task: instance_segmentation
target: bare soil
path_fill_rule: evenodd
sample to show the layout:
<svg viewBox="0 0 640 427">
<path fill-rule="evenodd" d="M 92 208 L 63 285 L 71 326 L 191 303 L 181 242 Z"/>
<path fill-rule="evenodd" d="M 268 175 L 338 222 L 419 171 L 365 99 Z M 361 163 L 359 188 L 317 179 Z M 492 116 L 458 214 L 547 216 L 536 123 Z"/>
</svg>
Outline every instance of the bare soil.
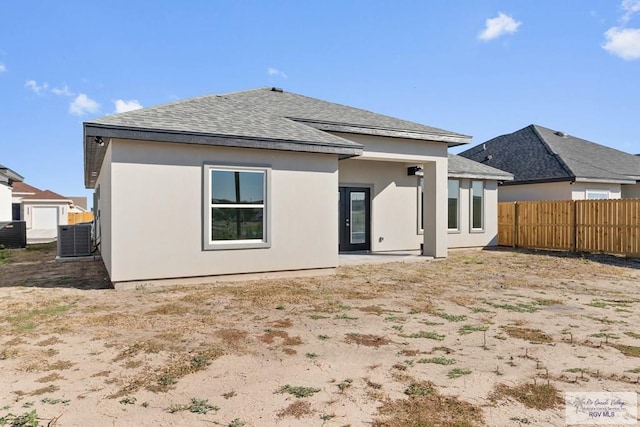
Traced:
<svg viewBox="0 0 640 427">
<path fill-rule="evenodd" d="M 46 245 L 22 250 L 6 250 L 0 271 L 0 423 L 29 415 L 42 425 L 193 426 L 480 426 L 565 426 L 564 391 L 640 391 L 640 262 L 613 256 L 506 250 L 452 251 L 447 259 L 341 267 L 335 276 L 155 288 L 141 286 L 134 290 L 113 291 L 101 262 L 56 263 L 54 245 Z"/>
</svg>

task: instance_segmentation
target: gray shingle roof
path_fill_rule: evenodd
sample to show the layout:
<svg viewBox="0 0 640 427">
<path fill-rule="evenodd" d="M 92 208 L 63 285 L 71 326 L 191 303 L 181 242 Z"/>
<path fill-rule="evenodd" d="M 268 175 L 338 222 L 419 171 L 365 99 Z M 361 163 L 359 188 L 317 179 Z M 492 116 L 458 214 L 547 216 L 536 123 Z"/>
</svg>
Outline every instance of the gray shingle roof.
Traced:
<svg viewBox="0 0 640 427">
<path fill-rule="evenodd" d="M 10 181 L 9 180 L 13 181 L 22 182 L 24 178 L 16 172 L 9 168 L 0 164 L 0 179 L 3 183 L 7 183 Z"/>
<path fill-rule="evenodd" d="M 95 119 L 84 123 L 85 144 L 85 185 L 91 187 L 91 173 L 98 172 L 104 153 L 104 148 L 92 142 L 97 137 L 113 137 L 144 140 L 302 151 L 337 154 L 344 158 L 362 154 L 363 146 L 334 134 L 345 133 L 373 135 L 441 142 L 454 145 L 470 142 L 470 137 L 460 134 L 355 108 L 269 88 L 260 88 L 251 90 L 220 95 L 208 95 Z"/>
<path fill-rule="evenodd" d="M 496 137 L 461 153 L 461 156 L 513 173 L 515 177 L 513 183 L 567 181 L 576 181 L 622 183 L 631 184 L 640 179 L 640 158 L 621 151 L 537 125 L 531 125 L 512 133 Z"/>
<path fill-rule="evenodd" d="M 454 154 L 448 154 L 448 177 L 453 178 L 488 179 L 502 181 L 509 181 L 513 180 L 513 174 L 486 165 Z"/>
</svg>

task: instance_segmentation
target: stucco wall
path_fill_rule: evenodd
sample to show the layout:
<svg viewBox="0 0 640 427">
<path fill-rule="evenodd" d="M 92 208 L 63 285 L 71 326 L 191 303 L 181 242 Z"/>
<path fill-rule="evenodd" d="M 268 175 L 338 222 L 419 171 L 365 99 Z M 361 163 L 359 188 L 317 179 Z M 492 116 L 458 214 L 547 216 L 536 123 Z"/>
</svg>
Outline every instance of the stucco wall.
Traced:
<svg viewBox="0 0 640 427">
<path fill-rule="evenodd" d="M 418 176 L 407 176 L 407 163 L 372 161 L 357 158 L 339 161 L 339 186 L 362 186 L 371 188 L 371 251 L 418 250 L 423 238 L 418 233 Z"/>
<path fill-rule="evenodd" d="M 112 140 L 110 224 L 103 218 L 103 250 L 110 252 L 110 271 L 112 282 L 139 280 L 335 267 L 337 263 L 338 229 L 338 156 L 275 151 Z M 271 193 L 270 222 L 271 248 L 204 251 L 202 241 L 203 189 L 203 163 L 215 164 L 268 166 L 272 167 L 268 189 Z M 114 232 L 110 238 L 110 245 L 104 245 L 109 224 Z M 109 189 L 101 184 L 101 204 Z"/>
<path fill-rule="evenodd" d="M 516 185 L 506 185 L 500 187 L 499 198 L 499 202 L 520 201 L 551 200 L 585 200 L 587 190 L 600 190 L 609 191 L 609 199 L 619 199 L 621 196 L 621 188 L 620 184 L 609 184 L 599 183 L 577 182 L 573 183 L 567 182 L 557 182 L 553 183 L 528 184 Z"/>
<path fill-rule="evenodd" d="M 102 165 L 98 177 L 97 177 L 95 190 L 97 194 L 94 199 L 97 205 L 93 207 L 94 211 L 95 223 L 96 230 L 94 231 L 102 258 L 109 275 L 113 278 L 112 269 L 112 239 L 114 238 L 111 226 L 112 211 L 111 206 L 112 195 L 111 190 L 112 168 L 111 164 L 112 150 L 113 145 L 110 143 L 107 147 Z"/>
<path fill-rule="evenodd" d="M 621 197 L 626 199 L 635 198 L 640 198 L 640 183 L 638 183 L 634 185 L 622 185 L 621 188 Z"/>
<path fill-rule="evenodd" d="M 5 185 L 0 184 L 0 221 L 12 221 L 12 193 L 11 188 Z"/>
<path fill-rule="evenodd" d="M 471 194 L 470 190 L 472 180 L 468 179 L 458 179 L 460 184 L 459 201 L 459 231 L 448 231 L 448 248 L 496 246 L 497 242 L 497 214 L 498 192 L 497 181 L 484 181 L 484 228 L 482 231 L 476 230 L 471 231 Z"/>
</svg>

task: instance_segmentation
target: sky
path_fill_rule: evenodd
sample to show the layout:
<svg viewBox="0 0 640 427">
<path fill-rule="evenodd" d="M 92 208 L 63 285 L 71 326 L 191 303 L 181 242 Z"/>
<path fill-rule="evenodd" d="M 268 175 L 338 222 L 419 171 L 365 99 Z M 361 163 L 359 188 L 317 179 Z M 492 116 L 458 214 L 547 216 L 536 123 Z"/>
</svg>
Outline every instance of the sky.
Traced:
<svg viewBox="0 0 640 427">
<path fill-rule="evenodd" d="M 240 0 L 140 1 L 136 0 L 84 1 L 0 0 L 0 163 L 23 175 L 28 184 L 69 196 L 90 196 L 83 179 L 82 123 L 93 118 L 211 93 L 223 93 L 267 86 L 364 109 L 472 136 L 472 144 L 450 150 L 454 153 L 534 123 L 627 152 L 640 153 L 640 0 L 521 1 L 511 0 L 400 0 L 246 1 Z"/>
</svg>

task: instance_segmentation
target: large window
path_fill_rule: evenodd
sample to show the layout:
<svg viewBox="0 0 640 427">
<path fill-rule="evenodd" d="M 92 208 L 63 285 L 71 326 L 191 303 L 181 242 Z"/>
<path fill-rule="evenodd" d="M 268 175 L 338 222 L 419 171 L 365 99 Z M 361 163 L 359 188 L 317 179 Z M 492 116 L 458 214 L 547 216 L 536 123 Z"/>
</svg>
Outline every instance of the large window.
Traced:
<svg viewBox="0 0 640 427">
<path fill-rule="evenodd" d="M 471 230 L 484 230 L 484 185 L 482 181 L 472 181 L 471 186 L 471 216 L 470 220 L 471 224 Z"/>
<path fill-rule="evenodd" d="M 268 169 L 262 168 L 236 168 L 209 166 L 205 168 L 205 192 L 206 196 L 205 229 L 205 249 L 227 249 L 261 247 L 268 246 L 267 197 Z"/>
<path fill-rule="evenodd" d="M 448 180 L 448 231 L 459 231 L 459 193 L 460 185 L 458 180 Z"/>
</svg>

